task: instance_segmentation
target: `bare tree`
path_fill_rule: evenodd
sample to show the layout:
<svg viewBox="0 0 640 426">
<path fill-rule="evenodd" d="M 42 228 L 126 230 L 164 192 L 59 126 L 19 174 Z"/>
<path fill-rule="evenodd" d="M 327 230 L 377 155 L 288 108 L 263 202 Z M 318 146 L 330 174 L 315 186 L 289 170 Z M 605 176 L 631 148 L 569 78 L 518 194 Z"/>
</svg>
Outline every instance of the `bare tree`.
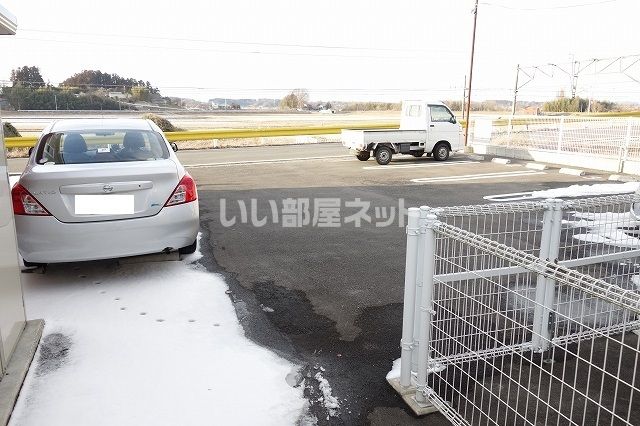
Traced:
<svg viewBox="0 0 640 426">
<path fill-rule="evenodd" d="M 283 109 L 300 109 L 306 107 L 309 101 L 309 95 L 307 89 L 294 89 L 280 101 L 280 107 Z"/>
</svg>

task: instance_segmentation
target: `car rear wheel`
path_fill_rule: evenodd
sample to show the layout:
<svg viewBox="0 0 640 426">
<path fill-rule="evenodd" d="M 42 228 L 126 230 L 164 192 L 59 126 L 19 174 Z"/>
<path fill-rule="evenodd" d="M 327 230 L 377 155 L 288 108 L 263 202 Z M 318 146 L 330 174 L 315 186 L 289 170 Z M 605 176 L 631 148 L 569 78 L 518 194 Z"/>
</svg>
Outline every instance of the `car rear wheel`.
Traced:
<svg viewBox="0 0 640 426">
<path fill-rule="evenodd" d="M 47 265 L 44 263 L 30 262 L 26 260 L 23 259 L 23 263 L 25 267 L 30 268 L 41 267 Z"/>
<path fill-rule="evenodd" d="M 178 250 L 179 252 L 179 254 L 191 254 L 195 252 L 197 247 L 197 238 L 193 243 L 185 247 L 183 247 Z"/>
<path fill-rule="evenodd" d="M 391 149 L 385 146 L 382 146 L 377 149 L 375 154 L 377 163 L 380 165 L 388 165 L 392 158 L 392 153 Z"/>
<path fill-rule="evenodd" d="M 361 151 L 356 154 L 357 159 L 361 161 L 365 161 L 369 160 L 370 156 L 370 152 L 368 151 Z"/>
</svg>

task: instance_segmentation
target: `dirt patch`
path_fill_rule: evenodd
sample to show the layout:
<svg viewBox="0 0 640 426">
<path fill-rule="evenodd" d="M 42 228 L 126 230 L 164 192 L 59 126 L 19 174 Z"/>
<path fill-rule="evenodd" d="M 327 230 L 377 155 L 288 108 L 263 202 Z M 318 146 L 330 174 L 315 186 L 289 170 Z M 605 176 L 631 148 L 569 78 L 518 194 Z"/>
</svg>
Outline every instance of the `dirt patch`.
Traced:
<svg viewBox="0 0 640 426">
<path fill-rule="evenodd" d="M 328 136 L 297 136 L 277 137 L 245 138 L 223 139 L 180 141 L 176 142 L 180 150 L 212 149 L 238 147 L 263 146 L 288 145 L 305 144 L 311 144 L 333 142 L 340 142 L 340 135 L 330 135 Z"/>
<path fill-rule="evenodd" d="M 25 148 L 19 147 L 21 148 L 9 148 L 6 150 L 7 156 L 7 158 L 24 158 L 28 157 L 29 149 L 30 148 Z"/>
</svg>

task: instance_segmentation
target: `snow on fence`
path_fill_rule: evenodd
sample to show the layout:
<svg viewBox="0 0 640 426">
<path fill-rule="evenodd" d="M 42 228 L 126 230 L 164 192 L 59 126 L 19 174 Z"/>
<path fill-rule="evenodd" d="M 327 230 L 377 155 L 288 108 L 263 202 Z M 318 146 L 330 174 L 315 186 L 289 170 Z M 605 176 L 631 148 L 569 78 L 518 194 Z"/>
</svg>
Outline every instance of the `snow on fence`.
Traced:
<svg viewBox="0 0 640 426">
<path fill-rule="evenodd" d="M 630 118 L 557 116 L 549 117 L 511 118 L 504 120 L 475 120 L 473 144 L 482 153 L 520 157 L 542 161 L 557 162 L 561 164 L 576 165 L 583 167 L 604 168 L 611 171 L 623 172 L 625 162 L 633 162 L 640 161 L 640 119 Z M 591 158 L 591 160 L 578 164 L 573 164 L 577 155 L 582 158 Z M 593 157 L 610 160 L 602 164 L 593 163 Z M 631 171 L 637 171 L 637 167 L 632 165 Z M 551 152 L 555 156 L 548 156 Z"/>
<path fill-rule="evenodd" d="M 570 201 L 550 200 L 538 202 L 409 210 L 403 327 L 400 366 L 388 376 L 389 381 L 418 415 L 439 411 L 455 424 L 640 424 L 640 341 L 636 332 L 640 327 L 640 241 L 638 234 L 640 195 L 619 195 Z"/>
</svg>

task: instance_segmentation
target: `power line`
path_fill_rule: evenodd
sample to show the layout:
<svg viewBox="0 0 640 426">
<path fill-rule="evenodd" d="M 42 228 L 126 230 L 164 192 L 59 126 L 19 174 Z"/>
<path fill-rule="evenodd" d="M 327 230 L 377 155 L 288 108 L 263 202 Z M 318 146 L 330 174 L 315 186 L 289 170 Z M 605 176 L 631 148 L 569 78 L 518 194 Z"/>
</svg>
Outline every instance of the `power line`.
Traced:
<svg viewBox="0 0 640 426">
<path fill-rule="evenodd" d="M 510 10 L 521 11 L 534 11 L 545 10 L 568 9 L 593 6 L 604 4 L 611 3 L 619 1 L 620 0 L 603 0 L 595 2 L 556 6 L 540 7 L 525 8 L 509 6 L 495 3 L 489 3 L 483 2 L 482 5 L 497 7 Z"/>
<path fill-rule="evenodd" d="M 425 56 L 387 56 L 365 55 L 339 54 L 308 53 L 304 52 L 279 52 L 269 51 L 227 50 L 208 48 L 187 47 L 181 46 L 162 46 L 150 45 L 128 44 L 94 41 L 70 40 L 60 40 L 15 36 L 13 40 L 19 40 L 68 44 L 79 44 L 93 46 L 97 44 L 113 47 L 124 47 L 150 49 L 209 52 L 225 54 L 275 55 L 284 56 L 334 57 L 338 58 L 355 59 L 372 59 L 395 60 L 403 60 L 424 61 L 429 59 Z M 450 51 L 443 51 L 439 54 L 454 53 Z"/>
<path fill-rule="evenodd" d="M 372 47 L 356 46 L 334 45 L 307 44 L 287 43 L 250 42 L 206 39 L 194 38 L 170 37 L 152 36 L 128 34 L 130 35 L 80 32 L 60 31 L 56 30 L 24 29 L 20 28 L 20 32 L 30 32 L 56 34 L 89 36 L 98 37 L 152 40 L 190 42 L 224 44 L 247 46 L 281 47 L 292 48 L 332 49 L 339 50 L 354 50 L 378 52 L 409 52 L 414 53 L 445 52 L 441 50 L 415 49 L 402 47 Z"/>
</svg>

